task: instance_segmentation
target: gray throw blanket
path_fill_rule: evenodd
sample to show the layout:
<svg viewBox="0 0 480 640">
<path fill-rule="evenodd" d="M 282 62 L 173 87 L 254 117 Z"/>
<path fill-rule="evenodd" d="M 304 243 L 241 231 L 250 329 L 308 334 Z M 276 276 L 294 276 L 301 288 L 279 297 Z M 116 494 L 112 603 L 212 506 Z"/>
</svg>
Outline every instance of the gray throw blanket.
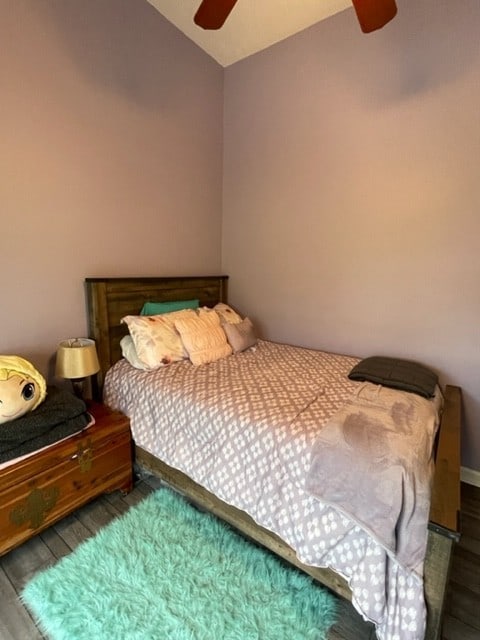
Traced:
<svg viewBox="0 0 480 640">
<path fill-rule="evenodd" d="M 438 422 L 437 404 L 415 394 L 364 383 L 355 397 L 336 413 L 320 432 L 315 442 L 305 488 L 321 501 L 336 508 L 367 531 L 403 566 L 422 574 L 427 538 L 431 483 L 433 468 L 433 445 Z"/>
<path fill-rule="evenodd" d="M 85 402 L 71 393 L 55 387 L 48 387 L 46 399 L 33 411 L 12 421 L 0 424 L 0 463 L 25 455 L 75 433 L 88 425 L 91 421 L 91 417 L 87 412 Z"/>
</svg>

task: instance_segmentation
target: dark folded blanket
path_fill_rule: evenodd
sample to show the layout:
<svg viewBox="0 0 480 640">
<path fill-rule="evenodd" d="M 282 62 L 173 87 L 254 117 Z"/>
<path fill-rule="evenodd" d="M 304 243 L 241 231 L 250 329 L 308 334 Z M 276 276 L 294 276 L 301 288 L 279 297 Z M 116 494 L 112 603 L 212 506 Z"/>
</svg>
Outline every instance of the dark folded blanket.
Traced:
<svg viewBox="0 0 480 640">
<path fill-rule="evenodd" d="M 87 412 L 85 402 L 71 393 L 55 387 L 48 387 L 46 399 L 33 411 L 12 421 L 0 424 L 0 463 L 24 455 L 51 444 L 80 430 L 87 426 L 91 420 L 91 416 Z"/>
<path fill-rule="evenodd" d="M 438 383 L 438 378 L 435 373 L 423 365 L 415 362 L 401 359 L 379 356 L 373 356 L 361 360 L 350 372 L 348 377 L 353 380 L 362 381 L 368 381 L 385 386 L 415 393 L 424 397 L 429 398 L 433 397 L 435 393 L 435 388 Z"/>
</svg>

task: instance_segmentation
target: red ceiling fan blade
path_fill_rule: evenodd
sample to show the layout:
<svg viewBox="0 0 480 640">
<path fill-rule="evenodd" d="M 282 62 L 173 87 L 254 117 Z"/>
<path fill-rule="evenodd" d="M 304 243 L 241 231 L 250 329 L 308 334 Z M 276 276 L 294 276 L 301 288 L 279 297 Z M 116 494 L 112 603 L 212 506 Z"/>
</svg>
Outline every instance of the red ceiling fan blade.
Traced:
<svg viewBox="0 0 480 640">
<path fill-rule="evenodd" d="M 394 18 L 397 12 L 397 8 L 395 0 L 352 0 L 361 28 L 364 33 L 368 33 L 381 28 L 387 23 Z"/>
<path fill-rule="evenodd" d="M 238 0 L 203 0 L 194 17 L 194 23 L 203 28 L 203 29 L 212 30 L 220 29 L 223 25 L 237 1 Z"/>
</svg>

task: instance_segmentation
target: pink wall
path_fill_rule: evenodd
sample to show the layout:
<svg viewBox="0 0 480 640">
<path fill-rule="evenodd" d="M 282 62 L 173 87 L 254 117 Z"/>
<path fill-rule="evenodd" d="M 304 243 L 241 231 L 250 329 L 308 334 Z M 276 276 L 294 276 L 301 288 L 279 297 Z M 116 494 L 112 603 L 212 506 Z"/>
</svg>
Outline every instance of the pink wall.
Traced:
<svg viewBox="0 0 480 640">
<path fill-rule="evenodd" d="M 223 69 L 160 16 L 147 2 L 119 0 L 10 0 L 0 4 L 0 207 L 2 219 L 0 238 L 0 292 L 0 353 L 15 353 L 31 359 L 44 373 L 49 373 L 58 340 L 86 333 L 83 279 L 87 276 L 206 274 L 220 271 L 223 89 Z"/>
<path fill-rule="evenodd" d="M 231 275 L 230 294 L 236 305 L 254 318 L 269 338 L 358 355 L 389 354 L 421 360 L 439 371 L 442 381 L 463 386 L 466 414 L 463 437 L 463 464 L 480 471 L 480 357 L 479 334 L 480 302 L 480 45 L 480 5 L 477 0 L 404 0 L 396 19 L 381 31 L 367 36 L 359 31 L 353 11 L 348 10 L 273 47 L 228 68 L 225 73 L 223 270 Z"/>
<path fill-rule="evenodd" d="M 437 369 L 443 381 L 463 386 L 466 412 L 463 464 L 480 470 L 479 242 L 480 74 L 480 6 L 477 0 L 403 0 L 396 19 L 378 34 L 362 35 L 350 9 L 224 71 L 146 3 L 123 0 L 14 0 L 0 4 L 0 204 L 3 222 L 0 237 L 0 353 L 15 353 L 29 358 L 49 377 L 58 340 L 86 332 L 83 277 L 229 272 L 232 301 L 251 315 L 270 338 L 357 354 L 390 353 L 420 359 Z"/>
</svg>

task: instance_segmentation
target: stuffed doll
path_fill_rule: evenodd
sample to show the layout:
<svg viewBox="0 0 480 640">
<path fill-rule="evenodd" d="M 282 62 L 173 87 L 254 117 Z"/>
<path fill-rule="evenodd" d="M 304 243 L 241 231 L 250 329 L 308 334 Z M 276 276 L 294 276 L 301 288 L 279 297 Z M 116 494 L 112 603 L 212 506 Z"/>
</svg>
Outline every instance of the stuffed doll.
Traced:
<svg viewBox="0 0 480 640">
<path fill-rule="evenodd" d="M 0 424 L 11 421 L 35 409 L 46 398 L 46 382 L 42 375 L 26 360 L 18 356 L 0 355 Z"/>
</svg>

